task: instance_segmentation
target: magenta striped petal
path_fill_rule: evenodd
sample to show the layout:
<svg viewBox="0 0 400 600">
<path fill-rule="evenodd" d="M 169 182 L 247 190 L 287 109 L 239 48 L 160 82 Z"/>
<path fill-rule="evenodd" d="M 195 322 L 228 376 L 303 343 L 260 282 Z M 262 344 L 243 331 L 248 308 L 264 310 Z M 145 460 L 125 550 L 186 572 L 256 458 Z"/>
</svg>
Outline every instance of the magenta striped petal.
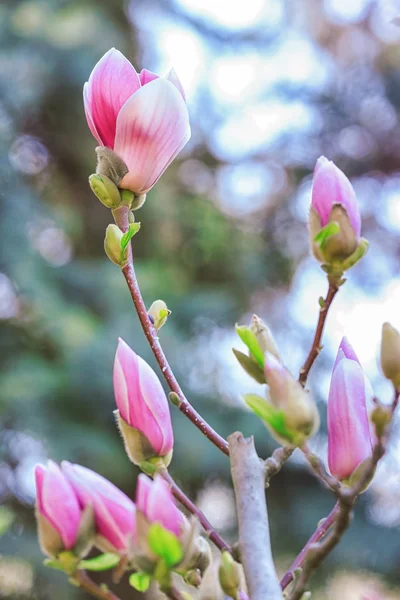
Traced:
<svg viewBox="0 0 400 600">
<path fill-rule="evenodd" d="M 163 78 L 159 78 L 150 82 L 134 94 L 124 105 L 118 114 L 114 150 L 125 162 L 129 170 L 120 183 L 121 188 L 128 189 L 138 194 L 144 193 L 151 189 L 166 169 L 190 138 L 190 128 L 187 107 L 181 95 L 172 83 Z"/>
<path fill-rule="evenodd" d="M 112 47 L 100 60 L 95 66 L 84 89 L 84 96 L 85 110 L 89 127 L 92 133 L 99 143 L 112 149 L 115 140 L 117 116 L 125 102 L 141 87 L 139 77 L 131 63 L 125 58 L 123 54 Z"/>
<path fill-rule="evenodd" d="M 37 506 L 40 513 L 46 518 L 59 534 L 66 550 L 70 550 L 75 545 L 81 517 L 81 511 L 77 497 L 72 487 L 61 471 L 57 464 L 49 460 L 47 468 L 41 465 L 37 465 L 35 472 L 37 495 Z"/>
<path fill-rule="evenodd" d="M 142 69 L 139 75 L 140 81 L 142 86 L 143 86 L 149 83 L 154 80 L 159 78 L 159 76 L 151 71 L 147 69 Z"/>
<path fill-rule="evenodd" d="M 159 379 L 151 367 L 128 346 L 124 341 L 120 339 L 118 345 L 115 359 L 113 380 L 116 403 L 122 418 L 131 426 L 141 431 L 148 440 L 157 455 L 164 456 L 173 449 L 173 433 L 168 401 Z"/>
<path fill-rule="evenodd" d="M 133 502 L 119 489 L 105 478 L 85 467 L 64 461 L 62 465 L 63 471 L 68 478 L 76 493 L 82 506 L 92 505 L 94 510 L 97 531 L 118 550 L 124 551 L 129 548 L 130 541 L 136 539 L 136 508 Z"/>
<path fill-rule="evenodd" d="M 343 337 L 339 347 L 338 353 L 334 364 L 333 371 L 334 371 L 338 363 L 344 358 L 356 361 L 359 365 L 360 362 L 353 348 L 346 337 Z"/>
<path fill-rule="evenodd" d="M 153 484 L 150 478 L 144 474 L 140 474 L 138 477 L 136 491 L 136 505 L 137 509 L 145 515 L 147 515 L 148 501 L 149 496 L 151 488 Z"/>
<path fill-rule="evenodd" d="M 321 225 L 324 226 L 328 223 L 330 214 L 332 209 L 335 204 L 340 204 L 346 209 L 351 224 L 357 237 L 360 238 L 361 228 L 361 219 L 355 192 L 353 187 L 346 175 L 331 161 L 322 156 L 317 161 L 314 172 L 312 194 L 312 206 L 319 216 L 321 220 Z"/>
<path fill-rule="evenodd" d="M 151 523 L 158 522 L 166 529 L 178 536 L 180 535 L 184 521 L 184 517 L 175 504 L 171 491 L 168 485 L 160 475 L 156 475 L 153 482 L 148 496 L 147 509 L 147 517 Z"/>
<path fill-rule="evenodd" d="M 366 404 L 365 377 L 361 366 L 354 360 L 342 358 L 337 364 L 333 372 L 328 401 L 328 462 L 331 473 L 339 479 L 349 478 L 362 461 L 370 457 L 372 453 L 372 447 L 369 422 Z"/>
</svg>

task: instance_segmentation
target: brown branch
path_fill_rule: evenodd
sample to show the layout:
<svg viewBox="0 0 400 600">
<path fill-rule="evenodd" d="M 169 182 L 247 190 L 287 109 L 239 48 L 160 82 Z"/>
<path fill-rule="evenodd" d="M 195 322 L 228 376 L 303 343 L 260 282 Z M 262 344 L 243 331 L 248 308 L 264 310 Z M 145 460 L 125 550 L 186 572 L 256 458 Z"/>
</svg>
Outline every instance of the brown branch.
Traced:
<svg viewBox="0 0 400 600">
<path fill-rule="evenodd" d="M 293 581 L 295 570 L 301 568 L 303 565 L 310 547 L 319 542 L 326 534 L 332 526 L 338 515 L 340 507 L 339 503 L 337 503 L 327 517 L 322 520 L 315 531 L 283 577 L 280 583 L 282 591 Z"/>
<path fill-rule="evenodd" d="M 312 468 L 319 479 L 330 489 L 337 495 L 340 495 L 342 487 L 340 482 L 334 477 L 328 473 L 322 461 L 319 457 L 312 453 L 305 443 L 301 449 L 308 460 Z"/>
<path fill-rule="evenodd" d="M 285 463 L 292 455 L 296 448 L 291 446 L 283 446 L 275 449 L 271 456 L 267 458 L 264 462 L 265 486 L 269 488 L 269 483 L 270 479 L 278 473 L 281 469 Z"/>
<path fill-rule="evenodd" d="M 193 424 L 217 447 L 225 454 L 229 456 L 229 449 L 227 441 L 222 437 L 200 416 L 187 399 L 178 383 L 174 374 L 169 364 L 159 341 L 158 334 L 148 315 L 147 310 L 137 280 L 133 263 L 131 248 L 129 246 L 129 255 L 128 264 L 122 270 L 143 330 L 162 373 L 171 391 L 175 393 L 179 399 L 178 407 L 181 412 L 186 415 Z M 113 212 L 115 221 L 122 231 L 127 231 L 129 223 L 129 210 L 122 207 Z"/>
<path fill-rule="evenodd" d="M 334 526 L 324 539 L 318 544 L 311 544 L 308 548 L 306 556 L 303 562 L 303 567 L 291 593 L 288 597 L 288 600 L 300 600 L 305 592 L 307 587 L 308 580 L 311 574 L 339 542 L 350 524 L 351 520 L 354 501 L 352 502 L 345 502 L 340 499 L 338 513 L 335 515 Z"/>
<path fill-rule="evenodd" d="M 73 578 L 82 588 L 94 597 L 103 600 L 121 600 L 115 594 L 106 588 L 98 585 L 90 578 L 84 570 L 79 570 L 74 574 Z"/>
<path fill-rule="evenodd" d="M 241 558 L 251 600 L 282 600 L 282 594 L 273 561 L 271 549 L 267 507 L 265 498 L 264 479 L 264 465 L 257 455 L 252 438 L 245 439 L 241 433 L 237 432 L 232 434 L 228 438 L 230 450 L 231 470 L 235 493 L 237 510 L 239 533 L 239 545 Z"/>
<path fill-rule="evenodd" d="M 311 349 L 307 358 L 303 366 L 300 371 L 299 377 L 299 381 L 304 388 L 308 375 L 321 349 L 321 343 L 323 332 L 329 309 L 339 288 L 334 284 L 330 282 L 327 295 L 323 302 L 323 305 L 320 309 L 319 316 Z"/>
<path fill-rule="evenodd" d="M 209 538 L 221 552 L 227 551 L 232 555 L 232 550 L 230 547 L 215 530 L 211 524 L 205 516 L 186 495 L 176 483 L 169 473 L 165 470 L 159 472 L 169 485 L 174 496 L 190 513 L 196 516 L 204 530 Z"/>
</svg>

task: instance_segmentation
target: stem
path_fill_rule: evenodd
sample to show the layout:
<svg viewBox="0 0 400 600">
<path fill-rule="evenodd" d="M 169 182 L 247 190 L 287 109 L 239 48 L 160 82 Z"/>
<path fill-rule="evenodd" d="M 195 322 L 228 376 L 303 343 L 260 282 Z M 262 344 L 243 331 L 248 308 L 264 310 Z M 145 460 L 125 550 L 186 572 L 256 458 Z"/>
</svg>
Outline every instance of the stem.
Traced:
<svg viewBox="0 0 400 600">
<path fill-rule="evenodd" d="M 318 544 L 314 544 L 309 546 L 307 554 L 303 562 L 303 568 L 291 594 L 288 596 L 288 600 L 300 600 L 306 590 L 308 580 L 311 574 L 340 541 L 343 535 L 350 524 L 354 500 L 350 502 L 339 501 L 339 508 L 334 520 L 334 527 L 328 534 L 323 541 Z"/>
<path fill-rule="evenodd" d="M 306 443 L 302 447 L 302 451 L 308 460 L 312 468 L 317 476 L 328 488 L 332 490 L 335 494 L 340 495 L 342 487 L 340 482 L 334 477 L 328 473 L 321 459 L 317 456 L 312 453 Z"/>
<path fill-rule="evenodd" d="M 94 597 L 103 600 L 121 600 L 115 594 L 106 588 L 98 585 L 88 576 L 86 572 L 82 570 L 79 570 L 74 574 L 73 579 L 77 581 L 80 587 L 81 587 Z"/>
<path fill-rule="evenodd" d="M 299 377 L 299 381 L 304 388 L 310 370 L 321 349 L 321 342 L 324 328 L 329 309 L 336 294 L 339 288 L 334 284 L 330 282 L 326 298 L 324 299 L 324 303 L 320 310 L 316 329 L 313 341 L 309 354 L 303 366 L 300 371 Z"/>
<path fill-rule="evenodd" d="M 139 286 L 134 269 L 131 246 L 129 244 L 128 264 L 121 269 L 126 281 L 136 310 L 144 332 L 163 375 L 171 391 L 178 395 L 179 401 L 177 405 L 180 411 L 187 416 L 192 423 L 218 448 L 225 454 L 229 456 L 229 451 L 228 444 L 225 439 L 218 434 L 197 412 L 188 401 L 179 385 L 166 357 L 159 341 L 157 331 L 150 320 Z M 127 231 L 129 224 L 129 208 L 122 206 L 112 212 L 116 223 L 122 231 Z"/>
<path fill-rule="evenodd" d="M 265 487 L 268 487 L 270 479 L 278 473 L 281 469 L 284 464 L 291 456 L 296 449 L 295 447 L 289 446 L 283 446 L 275 449 L 271 456 L 267 458 L 264 462 Z"/>
<path fill-rule="evenodd" d="M 209 538 L 217 547 L 222 552 L 227 551 L 232 555 L 232 550 L 230 547 L 215 530 L 211 524 L 204 515 L 186 495 L 176 483 L 167 470 L 160 471 L 161 476 L 167 481 L 175 498 L 192 514 L 196 516 Z"/>
<path fill-rule="evenodd" d="M 172 586 L 168 588 L 162 588 L 163 593 L 169 598 L 172 600 L 185 600 L 185 598 L 181 592 L 174 586 Z"/>
<path fill-rule="evenodd" d="M 293 581 L 295 570 L 302 567 L 308 553 L 310 546 L 317 543 L 324 537 L 335 521 L 339 512 L 340 506 L 338 502 L 334 507 L 327 517 L 322 520 L 315 531 L 299 554 L 293 562 L 288 570 L 283 577 L 280 583 L 282 591 Z"/>
<path fill-rule="evenodd" d="M 237 432 L 230 435 L 228 439 L 230 448 L 231 470 L 236 499 L 239 533 L 239 544 L 243 567 L 251 600 L 282 600 L 282 594 L 273 561 L 271 549 L 267 507 L 266 502 L 264 484 L 264 466 L 257 455 L 252 438 L 245 439 L 241 433 Z"/>
</svg>

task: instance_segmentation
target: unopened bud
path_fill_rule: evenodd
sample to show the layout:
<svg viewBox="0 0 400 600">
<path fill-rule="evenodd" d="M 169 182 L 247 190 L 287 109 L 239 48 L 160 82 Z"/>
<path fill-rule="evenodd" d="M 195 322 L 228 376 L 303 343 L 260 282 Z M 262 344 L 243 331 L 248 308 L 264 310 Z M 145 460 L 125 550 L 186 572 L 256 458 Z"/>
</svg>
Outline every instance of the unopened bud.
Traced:
<svg viewBox="0 0 400 600">
<path fill-rule="evenodd" d="M 384 323 L 382 329 L 381 352 L 381 362 L 382 370 L 386 378 L 392 381 L 393 385 L 398 389 L 400 386 L 400 332 L 388 323 Z"/>
<path fill-rule="evenodd" d="M 104 248 L 107 255 L 110 260 L 115 264 L 123 268 L 127 264 L 128 260 L 128 246 L 123 250 L 121 243 L 122 239 L 124 235 L 117 225 L 113 224 L 109 224 L 106 230 L 106 234 L 104 242 Z"/>
<path fill-rule="evenodd" d="M 280 360 L 280 357 L 277 345 L 270 330 L 263 320 L 258 317 L 257 315 L 253 315 L 250 326 L 250 330 L 254 333 L 257 339 L 259 345 L 263 353 L 268 352 L 272 354 L 278 359 Z"/>
<path fill-rule="evenodd" d="M 158 330 L 166 323 L 167 319 L 171 312 L 167 307 L 166 303 L 161 300 L 157 300 L 153 302 L 148 311 L 148 314 L 156 330 Z"/>
<path fill-rule="evenodd" d="M 89 178 L 89 184 L 93 192 L 100 201 L 108 208 L 113 209 L 117 207 L 121 204 L 121 196 L 117 186 L 115 184 L 110 178 L 105 175 L 93 174 Z"/>
<path fill-rule="evenodd" d="M 114 411 L 119 429 L 121 433 L 124 443 L 126 452 L 131 461 L 149 475 L 153 475 L 161 466 L 168 467 L 172 459 L 172 450 L 161 456 L 157 456 L 154 449 L 149 442 L 148 438 L 140 431 L 134 427 L 130 426 L 121 416 L 118 410 Z"/>
<path fill-rule="evenodd" d="M 240 585 L 240 567 L 233 559 L 229 552 L 226 551 L 221 554 L 221 560 L 219 568 L 219 579 L 223 592 L 232 598 L 236 598 Z"/>
</svg>

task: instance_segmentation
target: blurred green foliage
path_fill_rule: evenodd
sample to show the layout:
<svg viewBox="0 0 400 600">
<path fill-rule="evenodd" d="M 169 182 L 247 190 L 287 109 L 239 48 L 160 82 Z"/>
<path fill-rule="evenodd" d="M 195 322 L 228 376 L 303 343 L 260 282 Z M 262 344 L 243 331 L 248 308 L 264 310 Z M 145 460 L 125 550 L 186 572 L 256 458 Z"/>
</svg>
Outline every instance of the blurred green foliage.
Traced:
<svg viewBox="0 0 400 600">
<path fill-rule="evenodd" d="M 198 95 L 188 103 L 193 117 L 193 141 L 164 175 L 140 210 L 141 230 L 134 240 L 135 266 L 147 305 L 162 297 L 173 313 L 159 335 L 170 362 L 194 406 L 224 436 L 236 429 L 255 434 L 260 454 L 267 456 L 275 446 L 260 422 L 241 406 L 237 397 L 250 389 L 233 387 L 224 360 L 229 357 L 231 369 L 237 369 L 223 336 L 255 310 L 289 341 L 298 368 L 313 335 L 306 327 L 296 324 L 289 311 L 294 275 L 307 256 L 307 236 L 304 221 L 296 208 L 296 187 L 309 176 L 316 157 L 324 151 L 352 175 L 371 174 L 378 178 L 395 173 L 400 159 L 398 112 L 400 104 L 399 39 L 386 41 L 374 33 L 369 14 L 355 22 L 338 23 L 324 7 L 329 3 L 305 1 L 294 8 L 288 0 L 281 25 L 263 33 L 264 21 L 233 32 L 189 11 L 187 2 L 144 0 L 129 3 L 86 0 L 4 0 L 0 5 L 0 427 L 0 499 L 4 507 L 0 515 L 0 598 L 84 598 L 60 574 L 42 568 L 33 515 L 33 467 L 36 461 L 67 459 L 91 467 L 133 496 L 136 474 L 126 457 L 114 422 L 111 372 L 117 337 L 121 336 L 154 367 L 155 363 L 140 328 L 121 274 L 103 255 L 103 236 L 111 214 L 92 195 L 86 180 L 95 169 L 94 142 L 86 126 L 80 91 L 97 59 L 115 45 L 139 67 L 158 68 L 162 62 L 156 27 L 150 36 L 147 18 L 175 23 L 202 42 L 213 57 L 228 51 L 239 59 L 252 49 L 269 65 L 273 63 L 277 44 L 289 26 L 308 37 L 324 59 L 328 53 L 336 68 L 331 85 L 319 90 L 305 82 L 277 82 L 274 90 L 282 104 L 296 96 L 319 114 L 311 129 L 285 131 L 269 145 L 251 150 L 239 159 L 229 159 L 217 150 L 213 133 L 234 110 L 217 102 L 201 69 Z M 287 565 L 334 502 L 317 484 L 304 466 L 294 461 L 272 483 L 269 493 L 273 546 L 280 567 Z M 368 494 L 362 498 L 351 531 L 316 579 L 316 587 L 335 567 L 365 568 L 398 582 L 400 538 L 397 526 L 383 529 L 369 518 Z M 177 410 L 171 409 L 177 439 L 172 472 L 191 496 L 216 479 L 230 485 L 228 463 Z M 377 223 L 384 200 L 377 200 L 372 184 L 365 194 L 367 204 L 365 228 L 377 254 L 377 260 L 358 267 L 352 278 L 372 293 L 379 288 L 383 274 L 397 275 L 400 252 L 399 231 Z M 245 190 L 239 180 L 225 192 L 218 183 L 227 170 L 249 164 L 275 174 L 256 201 L 251 182 Z M 396 118 L 390 128 L 361 120 L 360 104 L 368 94 L 377 99 L 374 116 L 384 118 L 390 108 Z M 367 45 L 375 43 L 376 58 L 370 59 L 361 36 Z M 307 22 L 315 4 L 320 24 Z M 266 103 L 269 95 L 261 86 L 257 101 Z M 310 298 L 310 310 L 317 315 L 317 298 Z M 321 377 L 331 357 L 321 359 Z M 233 539 L 236 534 L 232 525 L 224 534 Z M 120 598 L 132 597 L 126 584 Z"/>
</svg>

